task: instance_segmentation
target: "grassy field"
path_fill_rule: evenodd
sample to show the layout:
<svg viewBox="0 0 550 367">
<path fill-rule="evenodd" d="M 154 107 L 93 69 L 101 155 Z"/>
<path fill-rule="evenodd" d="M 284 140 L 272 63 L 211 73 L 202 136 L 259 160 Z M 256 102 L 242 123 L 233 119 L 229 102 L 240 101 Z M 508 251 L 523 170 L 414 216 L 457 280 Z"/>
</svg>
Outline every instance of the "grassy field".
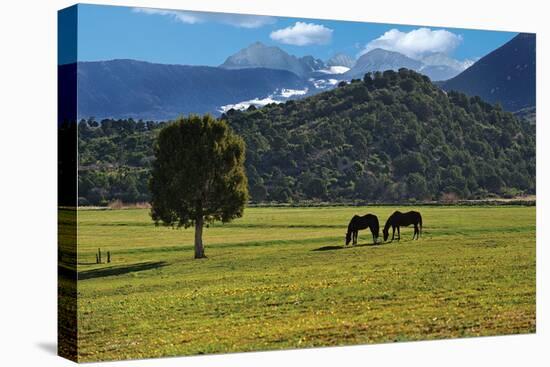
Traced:
<svg viewBox="0 0 550 367">
<path fill-rule="evenodd" d="M 204 229 L 207 259 L 193 260 L 193 231 L 154 227 L 146 210 L 100 210 L 78 211 L 78 256 L 78 324 L 80 361 L 87 361 L 353 344 L 535 332 L 535 207 L 496 206 L 492 207 L 418 207 L 423 214 L 424 230 L 420 241 L 411 241 L 412 228 L 402 229 L 402 241 L 373 246 L 369 231 L 359 232 L 359 246 L 343 248 L 344 233 L 352 214 L 376 213 L 383 223 L 394 207 L 267 208 L 247 208 L 243 218 L 226 225 L 216 224 Z M 94 265 L 97 248 L 111 252 L 113 261 L 109 264 Z"/>
</svg>

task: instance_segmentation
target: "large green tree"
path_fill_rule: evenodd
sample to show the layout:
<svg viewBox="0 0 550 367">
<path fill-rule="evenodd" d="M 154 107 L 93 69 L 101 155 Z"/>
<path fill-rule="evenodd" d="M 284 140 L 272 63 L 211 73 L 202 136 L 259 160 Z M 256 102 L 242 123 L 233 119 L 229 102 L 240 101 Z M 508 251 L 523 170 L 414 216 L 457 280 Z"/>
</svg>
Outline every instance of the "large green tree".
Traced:
<svg viewBox="0 0 550 367">
<path fill-rule="evenodd" d="M 149 185 L 151 193 L 151 215 L 155 223 L 185 228 L 195 225 L 195 258 L 205 257 L 202 235 L 204 225 L 214 221 L 228 222 L 235 218 L 242 216 L 245 204 L 248 200 L 247 181 L 244 167 L 245 151 L 244 141 L 232 131 L 225 121 L 214 119 L 210 114 L 203 117 L 195 116 L 179 119 L 163 128 L 159 133 L 155 148 L 155 160 L 152 166 L 152 173 Z"/>
</svg>

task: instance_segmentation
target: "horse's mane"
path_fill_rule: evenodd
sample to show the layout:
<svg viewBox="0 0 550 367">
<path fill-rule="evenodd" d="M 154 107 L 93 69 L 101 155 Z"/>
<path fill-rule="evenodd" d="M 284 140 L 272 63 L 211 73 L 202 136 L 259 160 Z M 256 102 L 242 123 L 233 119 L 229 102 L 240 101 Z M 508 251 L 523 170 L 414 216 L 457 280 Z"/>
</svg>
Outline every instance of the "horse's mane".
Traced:
<svg viewBox="0 0 550 367">
<path fill-rule="evenodd" d="M 400 211 L 395 211 L 389 216 L 385 224 L 384 228 L 384 232 L 388 231 L 390 226 L 391 226 L 392 219 L 397 215 L 402 214 Z"/>
<path fill-rule="evenodd" d="M 354 215 L 350 221 L 348 225 L 348 232 L 351 231 L 351 227 L 353 223 L 356 218 L 360 218 L 359 217 L 358 215 Z"/>
</svg>

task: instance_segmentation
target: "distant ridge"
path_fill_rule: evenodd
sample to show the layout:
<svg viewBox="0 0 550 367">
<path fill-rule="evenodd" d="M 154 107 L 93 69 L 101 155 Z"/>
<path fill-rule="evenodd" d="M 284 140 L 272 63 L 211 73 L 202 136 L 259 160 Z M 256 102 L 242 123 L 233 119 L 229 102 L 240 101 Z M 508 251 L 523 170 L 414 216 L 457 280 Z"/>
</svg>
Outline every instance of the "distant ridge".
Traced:
<svg viewBox="0 0 550 367">
<path fill-rule="evenodd" d="M 536 34 L 520 33 L 510 41 L 479 60 L 459 75 L 441 84 L 442 88 L 446 90 L 457 90 L 472 96 L 476 95 L 491 103 L 500 103 L 507 111 L 515 111 L 536 105 Z"/>
<path fill-rule="evenodd" d="M 215 67 L 159 64 L 133 60 L 111 60 L 94 62 L 80 62 L 77 69 L 78 85 L 78 118 L 126 118 L 159 120 L 172 119 L 182 114 L 197 113 L 215 113 L 220 106 L 269 95 L 278 89 L 305 89 L 309 84 L 290 71 L 259 68 L 236 70 L 229 70 Z M 59 66 L 59 74 L 69 73 L 75 68 L 73 63 L 73 69 L 67 65 Z"/>
</svg>

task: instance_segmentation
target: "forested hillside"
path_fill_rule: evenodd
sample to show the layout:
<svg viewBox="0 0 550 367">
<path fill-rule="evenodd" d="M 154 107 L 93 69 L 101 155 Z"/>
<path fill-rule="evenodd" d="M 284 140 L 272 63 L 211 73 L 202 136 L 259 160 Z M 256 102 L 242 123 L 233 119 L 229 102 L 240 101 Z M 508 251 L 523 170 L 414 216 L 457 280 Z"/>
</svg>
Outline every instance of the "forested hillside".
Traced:
<svg viewBox="0 0 550 367">
<path fill-rule="evenodd" d="M 498 107 L 485 103 L 481 99 L 454 92 L 445 93 L 424 76 L 406 69 L 366 75 L 364 79 L 341 84 L 338 88 L 310 97 L 281 104 L 272 104 L 260 109 L 250 108 L 246 111 L 231 110 L 222 116 L 244 138 L 247 145 L 247 171 L 252 199 L 256 202 L 270 201 L 283 202 L 314 200 L 340 202 L 356 200 L 374 202 L 400 202 L 414 200 L 437 199 L 449 195 L 461 198 L 477 198 L 535 193 L 535 128 Z M 129 202 L 148 200 L 147 179 L 152 156 L 154 137 L 163 124 L 129 120 L 105 120 L 101 122 L 83 121 L 79 123 L 79 145 L 80 161 L 79 192 L 81 204 L 100 204 L 117 199 Z"/>
</svg>

